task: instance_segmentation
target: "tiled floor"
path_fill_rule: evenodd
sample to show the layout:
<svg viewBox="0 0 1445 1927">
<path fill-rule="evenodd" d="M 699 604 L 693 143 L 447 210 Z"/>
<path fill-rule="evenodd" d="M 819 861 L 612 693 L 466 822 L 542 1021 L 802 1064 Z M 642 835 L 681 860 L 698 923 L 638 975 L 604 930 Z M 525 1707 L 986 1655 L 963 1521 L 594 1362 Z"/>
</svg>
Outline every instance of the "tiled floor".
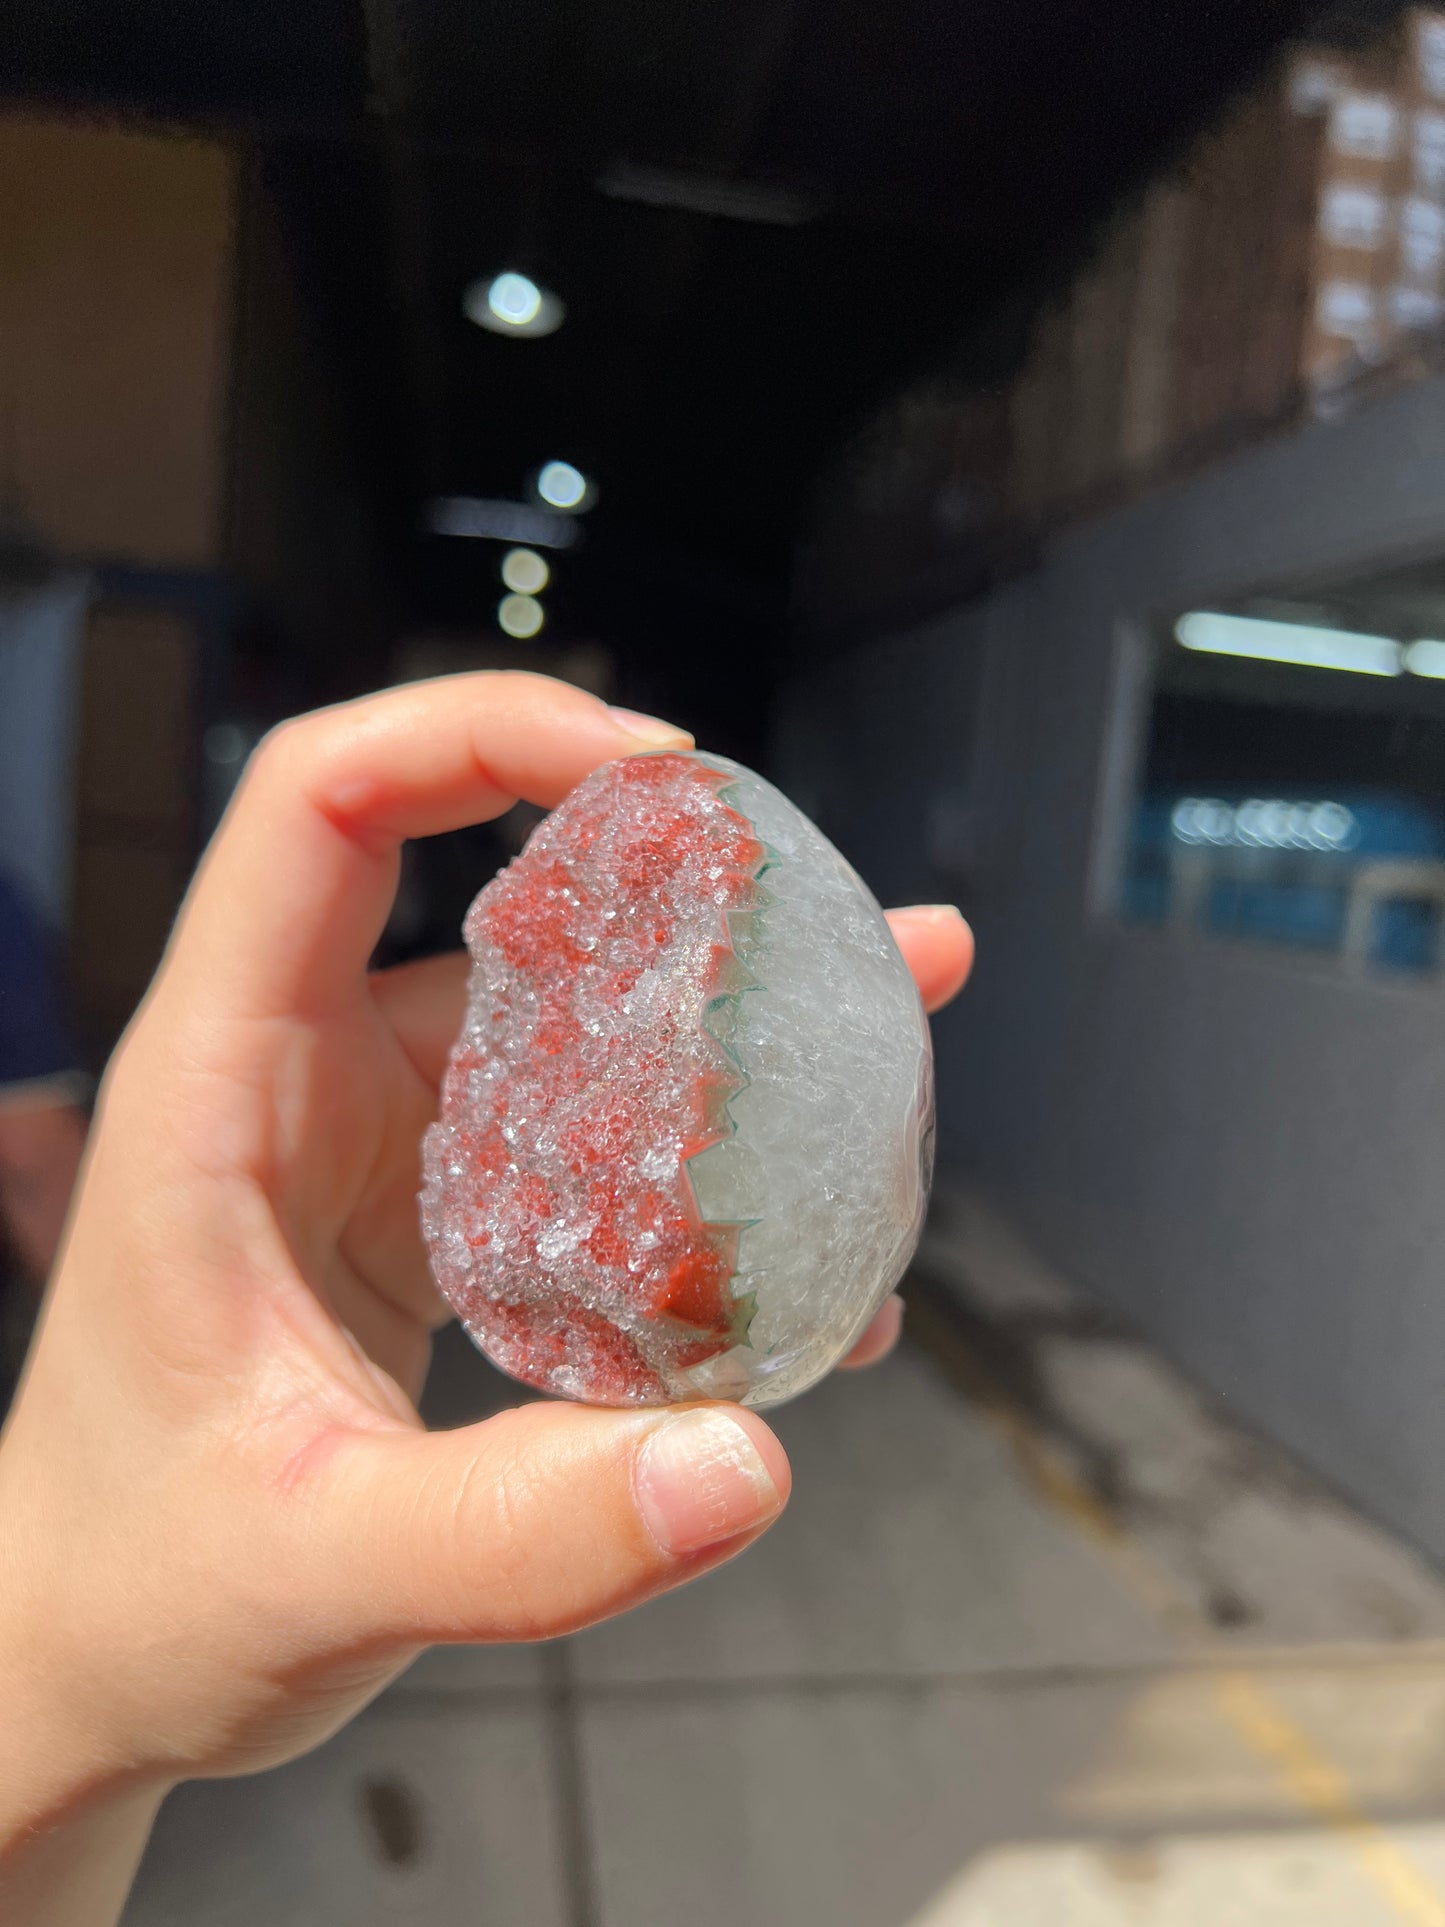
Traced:
<svg viewBox="0 0 1445 1927">
<path fill-rule="evenodd" d="M 693 1589 L 554 1649 L 430 1654 L 358 1723 L 305 1763 L 255 1780 L 185 1789 L 167 1805 L 125 1927 L 307 1927 L 482 1923 L 487 1927 L 1191 1927 L 1445 1926 L 1445 1583 L 1256 1442 L 1240 1438 L 1158 1361 L 1081 1310 L 994 1218 L 971 1204 L 940 1220 L 921 1256 L 917 1344 L 866 1379 L 836 1379 L 777 1417 L 797 1479 L 790 1515 L 749 1557 Z M 435 1414 L 453 1422 L 506 1394 L 464 1346 L 447 1347 L 431 1391 Z M 966 1292 L 961 1314 L 929 1301 L 928 1286 Z"/>
</svg>

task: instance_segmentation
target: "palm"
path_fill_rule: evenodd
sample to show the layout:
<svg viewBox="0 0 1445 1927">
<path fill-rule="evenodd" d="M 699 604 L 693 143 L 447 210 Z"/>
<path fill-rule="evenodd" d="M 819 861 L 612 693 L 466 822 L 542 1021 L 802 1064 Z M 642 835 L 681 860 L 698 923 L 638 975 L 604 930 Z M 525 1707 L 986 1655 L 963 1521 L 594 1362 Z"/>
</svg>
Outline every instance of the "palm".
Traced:
<svg viewBox="0 0 1445 1927">
<path fill-rule="evenodd" d="M 438 1084 L 447 1049 L 459 1022 L 465 961 L 458 955 L 379 975 L 360 988 L 352 1008 L 289 1033 L 284 1058 L 301 1067 L 298 1125 L 268 1184 L 268 1199 L 303 1277 L 374 1361 L 414 1400 L 424 1378 L 432 1333 L 449 1315 L 430 1278 L 419 1227 L 417 1201 L 420 1139 L 436 1110 Z"/>
</svg>

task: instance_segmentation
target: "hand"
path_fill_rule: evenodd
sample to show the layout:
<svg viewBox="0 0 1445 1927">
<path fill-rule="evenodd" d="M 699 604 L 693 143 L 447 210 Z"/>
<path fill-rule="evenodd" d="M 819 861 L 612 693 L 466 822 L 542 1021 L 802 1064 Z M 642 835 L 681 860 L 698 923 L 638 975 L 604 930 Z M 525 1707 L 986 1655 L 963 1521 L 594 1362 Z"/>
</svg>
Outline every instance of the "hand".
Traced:
<svg viewBox="0 0 1445 1927">
<path fill-rule="evenodd" d="M 428 1276 L 417 1227 L 418 1146 L 462 1007 L 462 960 L 366 973 L 395 889 L 401 841 L 498 814 L 519 797 L 550 807 L 604 760 L 691 739 L 537 676 L 479 675 L 414 686 L 288 723 L 262 744 L 197 878 L 159 974 L 106 1076 L 79 1200 L 32 1364 L 0 1453 L 0 1891 L 28 1895 L 34 1920 L 86 1856 L 53 1848 L 80 1813 L 134 1818 L 112 1887 L 163 1791 L 181 1777 L 252 1770 L 298 1755 L 334 1730 L 430 1642 L 548 1638 L 616 1612 L 713 1566 L 748 1544 L 783 1508 L 790 1480 L 783 1452 L 762 1420 L 733 1406 L 621 1412 L 535 1402 L 464 1430 L 427 1435 L 414 1411 L 434 1330 L 448 1316 Z M 897 912 L 894 928 L 931 1005 L 950 997 L 966 977 L 972 942 L 955 912 Z M 876 1357 L 897 1332 L 897 1308 L 885 1310 L 857 1354 Z"/>
</svg>

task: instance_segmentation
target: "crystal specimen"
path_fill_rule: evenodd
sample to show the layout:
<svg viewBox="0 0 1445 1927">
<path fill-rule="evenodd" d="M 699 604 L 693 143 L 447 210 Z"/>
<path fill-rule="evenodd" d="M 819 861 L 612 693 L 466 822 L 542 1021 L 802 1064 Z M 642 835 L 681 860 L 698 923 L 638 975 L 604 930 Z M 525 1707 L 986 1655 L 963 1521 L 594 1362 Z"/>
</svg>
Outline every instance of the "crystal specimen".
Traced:
<svg viewBox="0 0 1445 1927">
<path fill-rule="evenodd" d="M 474 1339 L 509 1374 L 554 1393 L 605 1404 L 648 1404 L 708 1396 L 767 1406 L 804 1390 L 847 1353 L 904 1270 L 921 1229 L 933 1142 L 929 1029 L 912 979 L 873 897 L 825 836 L 778 791 L 743 767 L 709 755 L 660 752 L 609 763 L 580 785 L 533 834 L 523 854 L 479 893 L 464 926 L 473 961 L 467 1015 L 443 1081 L 440 1118 L 425 1137 L 422 1218 L 436 1280 Z"/>
</svg>

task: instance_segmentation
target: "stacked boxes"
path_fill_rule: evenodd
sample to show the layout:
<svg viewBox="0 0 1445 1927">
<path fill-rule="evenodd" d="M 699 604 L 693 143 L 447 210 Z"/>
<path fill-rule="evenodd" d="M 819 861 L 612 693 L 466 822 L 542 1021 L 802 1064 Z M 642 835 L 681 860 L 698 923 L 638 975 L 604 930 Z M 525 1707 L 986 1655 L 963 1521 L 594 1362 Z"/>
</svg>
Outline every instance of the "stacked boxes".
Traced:
<svg viewBox="0 0 1445 1927">
<path fill-rule="evenodd" d="M 1067 299 L 1041 320 L 1012 396 L 1013 445 L 1007 498 L 1016 516 L 1034 523 L 1121 493 L 1293 419 L 1305 402 L 1390 363 L 1423 332 L 1445 327 L 1445 14 L 1419 8 L 1362 52 L 1303 52 L 1238 103 L 1113 231 Z"/>
<path fill-rule="evenodd" d="M 1320 89 L 1328 130 L 1318 200 L 1313 301 L 1301 371 L 1310 387 L 1327 392 L 1366 367 L 1386 364 L 1413 340 L 1445 321 L 1445 14 L 1418 8 L 1405 16 L 1400 33 L 1380 43 L 1372 59 L 1338 64 L 1334 90 Z"/>
<path fill-rule="evenodd" d="M 1008 473 L 1004 496 L 1008 515 L 1014 523 L 1027 526 L 1052 517 L 1064 500 L 1064 468 L 1062 453 L 1070 406 L 1070 331 L 1066 312 L 1056 309 L 1043 316 L 1033 335 L 1029 358 L 1012 386 L 1008 411 Z"/>
<path fill-rule="evenodd" d="M 1180 163 L 1117 217 L 1070 288 L 1035 320 L 1024 361 L 1004 395 L 1002 436 L 977 433 L 984 396 L 935 395 L 939 413 L 926 422 L 895 405 L 885 446 L 856 462 L 859 505 L 882 489 L 891 495 L 889 557 L 904 577 L 948 543 L 991 541 L 1007 567 L 1020 543 L 1075 516 L 1120 500 L 1251 440 L 1338 405 L 1361 377 L 1374 386 L 1415 378 L 1445 347 L 1445 11 L 1415 8 L 1363 47 L 1297 52 L 1231 108 Z M 955 516 L 947 527 L 931 512 L 938 502 L 978 498 L 997 511 L 993 523 Z M 847 512 L 834 516 L 840 558 L 870 545 L 849 540 Z M 945 442 L 955 450 L 939 476 L 935 457 Z"/>
<path fill-rule="evenodd" d="M 1396 183 L 1398 198 L 1397 216 L 1389 254 L 1385 321 L 1387 347 L 1402 336 L 1437 327 L 1445 315 L 1445 15 L 1419 10 L 1408 16 L 1400 88 L 1402 135 Z"/>
<path fill-rule="evenodd" d="M 1171 178 L 1154 184 L 1136 216 L 1137 260 L 1132 314 L 1119 350 L 1124 363 L 1125 377 L 1121 406 L 1118 470 L 1126 485 L 1154 473 L 1167 456 L 1171 445 L 1173 346 L 1177 332 L 1184 249 L 1188 230 L 1188 200 L 1180 181 Z"/>
<path fill-rule="evenodd" d="M 1319 122 L 1290 113 L 1277 78 L 1236 105 L 1221 126 L 1200 145 L 1182 172 L 1184 231 L 1176 323 L 1171 344 L 1173 402 L 1170 449 L 1208 447 L 1279 419 L 1291 407 L 1299 379 L 1301 317 L 1307 304 L 1312 258 L 1310 238 L 1321 143 Z"/>
<path fill-rule="evenodd" d="M 1127 345 L 1137 298 L 1141 251 L 1137 222 L 1123 223 L 1108 236 L 1086 273 L 1076 282 L 1068 312 L 1068 401 L 1061 452 L 1061 490 L 1067 500 L 1089 501 L 1108 489 L 1116 475 L 1128 373 Z"/>
<path fill-rule="evenodd" d="M 1387 337 L 1387 288 L 1398 215 L 1396 188 L 1405 141 L 1404 115 L 1392 93 L 1344 84 L 1328 104 L 1324 116 L 1326 133 L 1314 233 L 1311 305 L 1306 324 L 1300 372 L 1313 387 L 1326 386 L 1357 359 L 1376 360 L 1383 354 Z"/>
</svg>

